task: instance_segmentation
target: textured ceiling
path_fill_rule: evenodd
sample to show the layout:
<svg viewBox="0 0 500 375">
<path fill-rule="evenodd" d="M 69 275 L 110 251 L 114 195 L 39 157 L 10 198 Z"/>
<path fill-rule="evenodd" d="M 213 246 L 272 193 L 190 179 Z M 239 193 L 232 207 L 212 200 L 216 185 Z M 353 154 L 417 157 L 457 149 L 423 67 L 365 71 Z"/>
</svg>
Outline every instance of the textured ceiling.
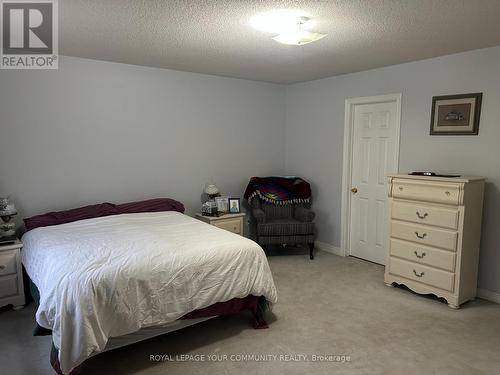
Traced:
<svg viewBox="0 0 500 375">
<path fill-rule="evenodd" d="M 217 0 L 59 0 L 60 24 L 60 53 L 65 55 L 219 75 L 282 83 L 303 81 L 496 45 L 500 45 L 500 0 L 369 0 L 301 1 Z M 255 14 L 274 9 L 299 9 L 316 20 L 314 31 L 329 34 L 320 41 L 299 47 L 278 44 L 267 34 L 249 27 L 249 21 Z"/>
</svg>

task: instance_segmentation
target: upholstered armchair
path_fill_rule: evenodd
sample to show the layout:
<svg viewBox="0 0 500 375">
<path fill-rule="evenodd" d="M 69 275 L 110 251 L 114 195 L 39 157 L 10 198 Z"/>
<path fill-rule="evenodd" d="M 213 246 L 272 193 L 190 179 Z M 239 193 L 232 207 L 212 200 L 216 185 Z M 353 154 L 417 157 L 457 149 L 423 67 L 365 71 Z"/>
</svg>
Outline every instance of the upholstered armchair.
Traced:
<svg viewBox="0 0 500 375">
<path fill-rule="evenodd" d="M 257 197 L 250 201 L 251 209 L 251 214 L 255 222 L 256 241 L 265 248 L 269 244 L 308 244 L 310 251 L 310 260 L 314 259 L 313 249 L 314 251 L 315 226 L 313 222 L 315 215 L 309 208 L 309 203 L 299 203 L 279 204 L 269 203 Z"/>
</svg>

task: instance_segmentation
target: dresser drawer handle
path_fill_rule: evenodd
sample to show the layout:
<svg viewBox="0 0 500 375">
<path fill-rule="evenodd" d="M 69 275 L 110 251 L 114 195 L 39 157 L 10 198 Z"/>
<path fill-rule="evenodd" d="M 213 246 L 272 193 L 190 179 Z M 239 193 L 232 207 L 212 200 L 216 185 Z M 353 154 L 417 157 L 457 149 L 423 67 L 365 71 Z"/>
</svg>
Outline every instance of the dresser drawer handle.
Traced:
<svg viewBox="0 0 500 375">
<path fill-rule="evenodd" d="M 424 253 L 423 251 L 421 255 L 420 256 L 416 250 L 415 249 L 414 253 L 417 258 L 421 259 L 425 257 L 426 255 L 425 251 Z"/>
<path fill-rule="evenodd" d="M 399 186 L 399 190 L 402 191 L 403 191 L 403 187 L 401 186 Z"/>
<path fill-rule="evenodd" d="M 417 231 L 415 231 L 415 235 L 420 239 L 424 239 L 427 235 L 427 233 L 423 233 L 421 236 Z"/>
<path fill-rule="evenodd" d="M 428 215 L 428 214 L 426 211 L 423 215 L 418 211 L 416 211 L 416 213 L 417 217 L 421 219 L 425 219 Z"/>
<path fill-rule="evenodd" d="M 2 264 L 1 266 L 0 264 L 0 270 L 3 270 L 7 267 L 6 266 Z"/>
<path fill-rule="evenodd" d="M 415 269 L 413 269 L 413 272 L 415 276 L 421 278 L 425 274 L 423 270 L 419 275 Z"/>
<path fill-rule="evenodd" d="M 449 191 L 445 191 L 445 194 L 448 196 L 450 196 L 451 193 Z"/>
</svg>

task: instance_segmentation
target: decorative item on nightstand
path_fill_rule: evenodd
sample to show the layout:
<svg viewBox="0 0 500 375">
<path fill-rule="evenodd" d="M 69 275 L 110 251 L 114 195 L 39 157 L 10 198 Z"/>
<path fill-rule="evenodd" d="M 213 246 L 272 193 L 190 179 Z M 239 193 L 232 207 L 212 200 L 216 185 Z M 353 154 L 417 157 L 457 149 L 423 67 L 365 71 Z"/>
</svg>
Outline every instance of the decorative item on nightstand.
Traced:
<svg viewBox="0 0 500 375">
<path fill-rule="evenodd" d="M 228 201 L 229 208 L 229 212 L 234 214 L 235 213 L 240 213 L 240 198 L 229 198 Z"/>
<path fill-rule="evenodd" d="M 415 292 L 423 294 L 432 294 L 445 299 L 451 308 L 457 308 L 463 303 L 476 297 L 484 185 L 485 178 L 460 176 L 450 177 L 419 175 L 388 175 L 388 230 L 385 276 L 386 285 L 403 284 Z"/>
<path fill-rule="evenodd" d="M 17 238 L 15 236 L 16 232 L 16 225 L 12 220 L 15 215 L 17 215 L 17 210 L 14 204 L 9 201 L 9 198 L 0 198 L 0 219 L 1 217 L 0 226 L 0 246 L 3 245 L 13 244 Z"/>
<path fill-rule="evenodd" d="M 214 184 L 207 184 L 204 190 L 205 194 L 207 194 L 208 198 L 208 200 L 214 200 L 215 197 L 219 196 L 220 192 L 219 188 Z"/>
<path fill-rule="evenodd" d="M 229 202 L 228 204 L 229 197 L 227 196 L 218 196 L 220 197 L 215 197 L 215 201 L 217 206 L 218 214 L 223 214 L 228 212 L 229 210 Z"/>
<path fill-rule="evenodd" d="M 7 245 L 0 245 L 0 307 L 12 304 L 15 310 L 20 309 L 24 307 L 25 301 L 22 273 L 22 269 L 20 252 L 23 245 L 18 239 L 15 239 L 13 244 Z"/>
<path fill-rule="evenodd" d="M 217 205 L 215 198 L 220 195 L 220 190 L 216 185 L 212 183 L 208 183 L 205 187 L 204 192 L 207 196 L 207 202 L 203 203 L 201 211 L 202 211 L 202 215 L 207 216 L 217 216 L 218 212 Z"/>
<path fill-rule="evenodd" d="M 216 201 L 208 201 L 202 204 L 201 212 L 202 210 L 202 215 L 207 216 L 217 216 L 217 206 L 215 202 Z"/>
</svg>

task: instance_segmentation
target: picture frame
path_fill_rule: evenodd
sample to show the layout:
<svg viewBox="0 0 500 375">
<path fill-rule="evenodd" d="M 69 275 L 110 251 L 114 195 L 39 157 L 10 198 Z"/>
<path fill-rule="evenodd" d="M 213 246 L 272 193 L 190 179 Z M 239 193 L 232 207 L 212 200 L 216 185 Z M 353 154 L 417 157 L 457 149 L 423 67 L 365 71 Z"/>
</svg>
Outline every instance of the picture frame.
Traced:
<svg viewBox="0 0 500 375">
<path fill-rule="evenodd" d="M 240 198 L 228 198 L 229 212 L 230 213 L 239 213 L 241 212 L 240 203 Z"/>
<path fill-rule="evenodd" d="M 441 96 L 436 96 L 432 98 L 432 106 L 430 130 L 430 135 L 478 135 L 482 98 L 482 93 L 465 94 Z"/>
<path fill-rule="evenodd" d="M 218 197 L 215 197 L 215 201 L 217 206 L 217 209 L 219 213 L 227 213 L 229 209 L 229 203 L 228 201 L 229 197 L 227 196 L 222 196 Z"/>
</svg>

